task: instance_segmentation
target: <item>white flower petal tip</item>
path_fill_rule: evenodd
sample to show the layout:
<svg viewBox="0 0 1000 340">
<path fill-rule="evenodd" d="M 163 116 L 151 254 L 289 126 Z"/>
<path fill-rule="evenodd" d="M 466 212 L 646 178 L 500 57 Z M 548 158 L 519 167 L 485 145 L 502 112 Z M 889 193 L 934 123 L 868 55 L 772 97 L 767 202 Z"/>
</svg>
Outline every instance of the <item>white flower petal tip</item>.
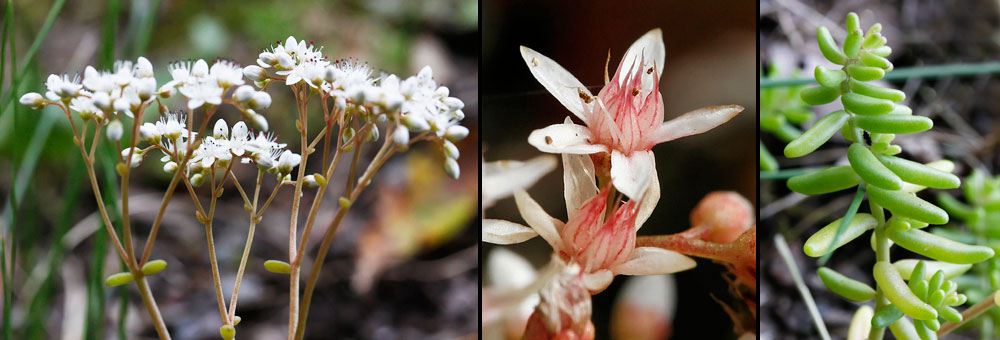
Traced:
<svg viewBox="0 0 1000 340">
<path fill-rule="evenodd" d="M 591 132 L 585 127 L 580 125 L 563 123 L 551 125 L 545 128 L 536 130 L 529 135 L 528 142 L 540 151 L 550 153 L 589 154 L 607 151 L 606 146 L 597 144 L 590 144 Z"/>
<path fill-rule="evenodd" d="M 579 80 L 557 63 L 551 59 L 525 46 L 521 46 L 520 51 L 523 58 L 533 76 L 563 105 L 576 116 L 582 120 L 586 121 L 584 114 L 584 98 L 594 97 L 591 93 Z"/>
<path fill-rule="evenodd" d="M 585 285 L 592 295 L 597 294 L 605 290 L 612 282 L 614 275 L 610 270 L 605 269 L 584 274 L 583 279 Z"/>
<path fill-rule="evenodd" d="M 505 245 L 520 243 L 539 235 L 532 228 L 515 223 L 503 220 L 491 219 L 484 219 L 482 222 L 482 242 Z"/>
<path fill-rule="evenodd" d="M 535 270 L 529 262 L 523 257 L 503 247 L 495 247 L 489 254 L 487 258 L 487 268 L 486 275 L 491 287 L 497 290 L 502 291 L 510 289 L 520 289 L 529 286 L 535 281 L 537 274 Z"/>
<path fill-rule="evenodd" d="M 661 196 L 660 185 L 658 179 L 658 175 L 654 165 L 652 172 L 650 182 L 639 206 L 639 210 L 636 215 L 636 222 L 635 227 L 637 231 L 640 229 L 645 222 L 652 214 Z M 655 156 L 654 158 L 654 163 L 655 165 Z"/>
<path fill-rule="evenodd" d="M 667 274 L 686 270 L 696 267 L 696 262 L 691 258 L 676 252 L 660 248 L 652 247 L 637 247 L 633 251 L 629 260 L 612 268 L 615 273 L 625 275 L 652 275 Z"/>
<path fill-rule="evenodd" d="M 547 241 L 553 249 L 563 249 L 563 244 L 556 223 L 557 221 L 545 212 L 538 203 L 531 198 L 525 191 L 521 190 L 514 191 L 514 198 L 520 213 L 527 223 L 540 236 Z"/>
<path fill-rule="evenodd" d="M 727 122 L 745 109 L 741 106 L 737 105 L 725 105 L 723 106 L 714 106 L 702 108 L 686 113 L 676 118 L 662 124 L 655 133 L 654 139 L 659 143 L 677 139 L 705 132 Z"/>
<path fill-rule="evenodd" d="M 610 174 L 615 188 L 631 199 L 641 199 L 651 181 L 652 176 L 655 171 L 655 163 L 651 151 L 634 151 L 628 156 L 616 150 L 611 153 L 611 169 Z"/>
<path fill-rule="evenodd" d="M 499 200 L 511 196 L 515 190 L 526 190 L 544 176 L 556 168 L 557 164 L 556 158 L 552 155 L 543 154 L 526 161 L 505 160 L 485 163 L 483 166 L 482 203 L 484 207 L 489 207 Z M 406 131 L 404 128 L 396 131 Z"/>
<path fill-rule="evenodd" d="M 622 70 L 630 70 L 627 72 L 622 72 L 619 77 L 619 84 L 622 84 L 626 78 L 638 71 L 638 67 L 654 67 L 651 63 L 655 62 L 655 67 L 658 77 L 662 75 L 665 59 L 666 52 L 661 29 L 656 28 L 649 31 L 639 38 L 630 46 L 622 60 L 623 60 Z M 640 61 L 645 61 L 645 65 L 638 65 Z"/>
</svg>

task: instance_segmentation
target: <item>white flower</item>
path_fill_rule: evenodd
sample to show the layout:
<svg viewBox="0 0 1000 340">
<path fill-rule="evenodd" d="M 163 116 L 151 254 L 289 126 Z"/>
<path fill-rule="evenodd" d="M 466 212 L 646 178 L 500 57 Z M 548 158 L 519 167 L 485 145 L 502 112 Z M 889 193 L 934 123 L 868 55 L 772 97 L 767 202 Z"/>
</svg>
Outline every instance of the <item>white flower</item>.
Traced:
<svg viewBox="0 0 1000 340">
<path fill-rule="evenodd" d="M 274 53 L 265 51 L 259 54 L 257 62 L 261 68 L 269 68 L 273 66 L 277 63 L 277 59 Z"/>
<path fill-rule="evenodd" d="M 78 75 L 73 77 L 72 79 L 67 75 L 60 76 L 52 74 L 47 78 L 46 85 L 47 89 L 46 96 L 49 99 L 54 101 L 63 100 L 68 100 L 78 96 L 83 86 L 80 83 L 80 79 Z"/>
<path fill-rule="evenodd" d="M 241 159 L 243 163 L 248 163 L 252 160 L 256 162 L 261 169 L 268 170 L 274 168 L 278 158 L 283 152 L 286 144 L 276 142 L 276 139 L 273 134 L 266 134 L 260 131 L 256 137 L 251 139 L 245 143 L 247 151 L 250 153 L 250 157 Z"/>
<path fill-rule="evenodd" d="M 219 87 L 226 89 L 233 86 L 244 85 L 243 76 L 243 68 L 231 61 L 225 60 L 218 60 L 210 67 L 209 77 L 215 79 Z"/>
<path fill-rule="evenodd" d="M 311 187 L 310 188 L 318 186 L 318 182 L 316 180 L 315 175 L 308 175 L 303 178 L 304 182 L 303 184 L 307 187 Z"/>
<path fill-rule="evenodd" d="M 246 78 L 255 81 L 259 81 L 267 79 L 267 73 L 261 66 L 251 65 L 243 68 L 243 73 Z"/>
<path fill-rule="evenodd" d="M 215 139 L 214 137 L 205 137 L 192 157 L 192 162 L 200 162 L 200 165 L 204 168 L 210 167 L 218 160 L 226 161 L 232 159 L 232 154 L 227 142 L 228 141 Z"/>
<path fill-rule="evenodd" d="M 255 113 L 253 109 L 248 109 L 247 116 L 246 118 L 249 120 L 253 127 L 264 132 L 268 131 L 269 127 L 267 119 L 263 115 Z"/>
<path fill-rule="evenodd" d="M 352 58 L 353 59 L 342 59 L 326 67 L 324 78 L 333 79 L 329 93 L 333 97 L 349 99 L 356 103 L 360 103 L 364 101 L 365 91 L 372 87 L 375 81 L 371 76 L 373 70 L 368 64 Z"/>
<path fill-rule="evenodd" d="M 157 125 L 153 123 L 146 122 L 141 125 L 139 129 L 140 138 L 144 141 L 150 144 L 157 144 L 161 137 L 162 133 Z"/>
<path fill-rule="evenodd" d="M 463 126 L 459 125 L 455 125 L 448 128 L 445 133 L 445 138 L 450 141 L 457 142 L 465 138 L 469 133 L 469 129 Z"/>
<path fill-rule="evenodd" d="M 223 89 L 215 82 L 199 82 L 197 83 L 188 83 L 178 88 L 179 92 L 188 98 L 188 108 L 193 110 L 206 104 L 216 105 L 220 105 L 222 101 Z"/>
<path fill-rule="evenodd" d="M 43 108 L 46 103 L 45 99 L 40 94 L 33 92 L 29 93 L 25 93 L 18 101 L 23 105 L 31 107 L 32 109 L 39 110 Z"/>
<path fill-rule="evenodd" d="M 409 131 L 404 128 L 397 128 L 393 133 L 392 139 L 394 143 L 398 148 L 405 149 L 408 147 L 409 139 Z"/>
<path fill-rule="evenodd" d="M 280 156 L 278 160 L 277 168 L 279 172 L 283 174 L 289 174 L 294 167 L 298 166 L 301 160 L 301 156 L 286 149 Z"/>
<path fill-rule="evenodd" d="M 261 91 L 253 93 L 252 98 L 248 104 L 252 109 L 257 110 L 261 110 L 266 109 L 270 106 L 271 102 L 271 96 L 267 92 Z"/>
<path fill-rule="evenodd" d="M 137 60 L 133 73 L 135 78 L 152 78 L 155 76 L 154 73 L 153 68 L 149 60 L 144 57 L 140 56 Z"/>
<path fill-rule="evenodd" d="M 244 103 L 251 100 L 254 95 L 255 91 L 250 85 L 244 85 L 237 88 L 234 92 L 233 97 L 236 101 L 240 103 Z"/>
<path fill-rule="evenodd" d="M 170 140 L 176 140 L 180 137 L 183 136 L 187 137 L 188 131 L 185 127 L 186 125 L 186 114 L 181 110 L 180 112 L 171 112 L 156 123 L 156 125 L 163 136 Z"/>
<path fill-rule="evenodd" d="M 146 77 L 144 78 L 138 78 L 134 84 L 138 98 L 141 102 L 145 102 L 153 98 L 157 93 L 156 82 L 155 78 L 151 77 Z"/>
<path fill-rule="evenodd" d="M 105 72 L 100 72 L 91 66 L 86 66 L 84 73 L 84 77 L 82 83 L 84 87 L 91 91 L 96 93 L 99 92 L 109 94 L 114 91 L 118 87 L 112 74 Z"/>
<path fill-rule="evenodd" d="M 270 51 L 265 51 L 260 54 L 257 63 L 262 68 L 276 67 L 279 71 L 275 73 L 285 77 L 286 84 L 290 85 L 305 81 L 314 87 L 320 87 L 324 81 L 323 76 L 323 67 L 329 64 L 321 52 L 321 48 L 317 48 L 310 42 L 298 41 L 290 35 L 284 44 L 280 43 Z M 247 74 L 248 78 L 258 81 L 267 76 L 262 70 L 253 69 L 253 74 Z"/>
</svg>

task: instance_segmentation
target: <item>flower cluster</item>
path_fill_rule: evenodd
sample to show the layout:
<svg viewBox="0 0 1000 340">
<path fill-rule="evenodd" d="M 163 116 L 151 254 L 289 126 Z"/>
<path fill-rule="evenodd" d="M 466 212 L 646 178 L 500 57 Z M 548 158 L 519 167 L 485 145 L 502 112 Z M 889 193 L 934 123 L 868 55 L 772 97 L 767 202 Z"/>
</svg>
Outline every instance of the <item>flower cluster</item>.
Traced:
<svg viewBox="0 0 1000 340">
<path fill-rule="evenodd" d="M 454 143 L 466 137 L 470 130 L 458 124 L 464 117 L 464 101 L 450 95 L 449 87 L 438 85 L 429 66 L 422 68 L 417 75 L 402 79 L 396 75 L 382 73 L 376 76 L 373 68 L 368 64 L 352 58 L 329 61 L 322 54 L 321 47 L 290 37 L 283 44 L 279 41 L 278 46 L 266 49 L 258 55 L 257 65 L 246 66 L 242 73 L 261 89 L 273 81 L 281 81 L 290 86 L 303 84 L 333 99 L 337 109 L 346 110 L 351 107 L 379 119 L 385 119 L 401 123 L 405 128 L 396 129 L 390 137 L 399 148 L 406 149 L 416 133 L 420 138 L 433 140 L 440 148 L 445 159 L 444 168 L 450 176 L 457 178 L 460 172 L 457 160 L 459 152 Z M 239 98 L 251 98 L 248 94 Z"/>
</svg>

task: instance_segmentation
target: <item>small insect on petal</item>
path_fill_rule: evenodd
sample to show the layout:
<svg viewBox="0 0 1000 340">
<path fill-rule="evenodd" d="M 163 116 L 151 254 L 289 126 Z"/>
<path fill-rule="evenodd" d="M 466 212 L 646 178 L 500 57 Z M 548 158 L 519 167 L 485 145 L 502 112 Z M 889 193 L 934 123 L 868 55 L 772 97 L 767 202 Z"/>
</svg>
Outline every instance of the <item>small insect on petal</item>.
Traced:
<svg viewBox="0 0 1000 340">
<path fill-rule="evenodd" d="M 290 266 L 287 262 L 276 260 L 268 260 L 263 264 L 266 270 L 274 273 L 283 274 L 290 274 L 291 270 Z"/>
</svg>

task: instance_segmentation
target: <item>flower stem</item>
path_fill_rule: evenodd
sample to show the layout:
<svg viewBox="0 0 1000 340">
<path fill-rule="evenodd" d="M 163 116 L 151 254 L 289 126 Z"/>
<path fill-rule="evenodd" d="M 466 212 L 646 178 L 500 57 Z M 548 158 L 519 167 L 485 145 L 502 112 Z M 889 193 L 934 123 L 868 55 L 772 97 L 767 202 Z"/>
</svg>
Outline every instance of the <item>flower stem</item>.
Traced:
<svg viewBox="0 0 1000 340">
<path fill-rule="evenodd" d="M 254 197 L 251 207 L 249 230 L 246 243 L 237 274 L 230 302 L 228 320 L 233 320 L 235 316 L 237 300 L 241 284 L 253 239 L 256 225 L 258 221 L 257 210 L 257 205 L 261 186 L 264 172 L 263 170 L 258 170 L 258 173 Z M 236 187 L 239 187 L 238 182 Z M 232 178 L 235 180 L 235 176 Z"/>
<path fill-rule="evenodd" d="M 943 336 L 989 310 L 996 304 L 995 300 L 996 296 L 999 291 L 994 291 L 994 292 L 971 307 L 962 312 L 962 320 L 957 323 L 948 322 L 942 325 L 936 334 L 940 337 Z"/>
</svg>

